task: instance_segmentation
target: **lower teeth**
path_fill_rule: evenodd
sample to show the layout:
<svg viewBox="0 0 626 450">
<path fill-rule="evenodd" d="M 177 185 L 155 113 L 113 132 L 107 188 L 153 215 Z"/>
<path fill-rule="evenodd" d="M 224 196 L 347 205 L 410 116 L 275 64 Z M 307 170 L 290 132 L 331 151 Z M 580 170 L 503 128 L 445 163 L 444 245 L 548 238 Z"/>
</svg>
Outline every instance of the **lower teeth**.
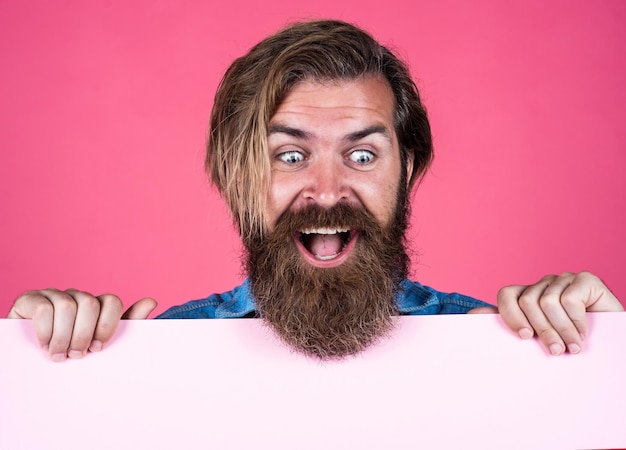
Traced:
<svg viewBox="0 0 626 450">
<path fill-rule="evenodd" d="M 315 257 L 320 260 L 328 260 L 336 258 L 338 254 L 336 252 L 335 254 L 329 255 L 322 255 L 316 254 Z"/>
</svg>

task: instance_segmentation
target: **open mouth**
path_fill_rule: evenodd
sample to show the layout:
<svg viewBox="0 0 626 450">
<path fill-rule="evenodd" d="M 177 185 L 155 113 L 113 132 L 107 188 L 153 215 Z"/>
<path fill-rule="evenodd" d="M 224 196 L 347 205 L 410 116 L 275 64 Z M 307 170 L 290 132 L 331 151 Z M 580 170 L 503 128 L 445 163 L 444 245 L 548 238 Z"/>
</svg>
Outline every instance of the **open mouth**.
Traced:
<svg viewBox="0 0 626 450">
<path fill-rule="evenodd" d="M 302 230 L 296 233 L 295 240 L 298 248 L 308 261 L 317 266 L 324 267 L 328 267 L 337 265 L 343 262 L 354 246 L 358 235 L 358 230 L 354 230 L 346 228 L 311 228 Z"/>
</svg>

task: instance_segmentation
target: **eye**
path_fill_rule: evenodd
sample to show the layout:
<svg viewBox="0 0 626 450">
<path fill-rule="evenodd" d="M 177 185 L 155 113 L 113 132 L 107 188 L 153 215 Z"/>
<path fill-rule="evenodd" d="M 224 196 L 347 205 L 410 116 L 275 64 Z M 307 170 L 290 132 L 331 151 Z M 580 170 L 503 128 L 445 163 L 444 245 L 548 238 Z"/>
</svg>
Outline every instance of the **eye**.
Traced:
<svg viewBox="0 0 626 450">
<path fill-rule="evenodd" d="M 282 162 L 289 164 L 296 164 L 303 161 L 305 156 L 301 153 L 297 151 L 288 151 L 279 154 L 278 157 Z"/>
<path fill-rule="evenodd" d="M 353 151 L 349 155 L 349 159 L 354 162 L 363 165 L 369 164 L 374 158 L 374 154 L 370 151 L 361 149 Z"/>
</svg>

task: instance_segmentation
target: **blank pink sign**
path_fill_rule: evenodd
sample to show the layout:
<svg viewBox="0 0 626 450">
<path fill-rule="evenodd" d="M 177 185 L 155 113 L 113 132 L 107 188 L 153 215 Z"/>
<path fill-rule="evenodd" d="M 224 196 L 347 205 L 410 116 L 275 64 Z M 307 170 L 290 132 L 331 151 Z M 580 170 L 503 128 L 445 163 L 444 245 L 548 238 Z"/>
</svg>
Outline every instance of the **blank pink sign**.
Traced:
<svg viewBox="0 0 626 450">
<path fill-rule="evenodd" d="M 0 320 L 0 449 L 223 449 L 256 448 L 289 449 L 351 449 L 456 448 L 507 449 L 612 448 L 626 446 L 626 394 L 625 375 L 626 313 L 600 313 L 590 315 L 592 329 L 583 354 L 549 357 L 535 341 L 521 341 L 505 330 L 498 315 L 408 317 L 398 318 L 398 327 L 391 337 L 357 357 L 340 362 L 322 363 L 295 354 L 277 342 L 260 320 L 124 321 L 116 340 L 104 352 L 59 364 L 50 362 L 35 345 L 30 321 Z"/>
</svg>

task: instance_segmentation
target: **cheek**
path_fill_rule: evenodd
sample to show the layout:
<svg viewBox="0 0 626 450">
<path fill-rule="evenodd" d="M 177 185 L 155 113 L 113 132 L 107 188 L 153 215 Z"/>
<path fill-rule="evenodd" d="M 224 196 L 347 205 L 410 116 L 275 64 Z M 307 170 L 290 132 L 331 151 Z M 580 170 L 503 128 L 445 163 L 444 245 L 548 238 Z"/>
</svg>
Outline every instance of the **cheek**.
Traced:
<svg viewBox="0 0 626 450">
<path fill-rule="evenodd" d="M 398 188 L 399 186 L 398 182 L 389 182 L 389 179 L 382 179 L 375 183 L 370 183 L 362 188 L 360 197 L 364 207 L 376 218 L 378 222 L 384 225 L 388 225 L 394 214 L 397 201 Z"/>
<path fill-rule="evenodd" d="M 281 176 L 272 174 L 272 178 L 267 205 L 268 207 L 268 214 L 267 218 L 269 222 L 269 229 L 273 230 L 275 223 L 283 212 L 287 210 L 295 197 L 297 190 L 293 183 Z"/>
</svg>

